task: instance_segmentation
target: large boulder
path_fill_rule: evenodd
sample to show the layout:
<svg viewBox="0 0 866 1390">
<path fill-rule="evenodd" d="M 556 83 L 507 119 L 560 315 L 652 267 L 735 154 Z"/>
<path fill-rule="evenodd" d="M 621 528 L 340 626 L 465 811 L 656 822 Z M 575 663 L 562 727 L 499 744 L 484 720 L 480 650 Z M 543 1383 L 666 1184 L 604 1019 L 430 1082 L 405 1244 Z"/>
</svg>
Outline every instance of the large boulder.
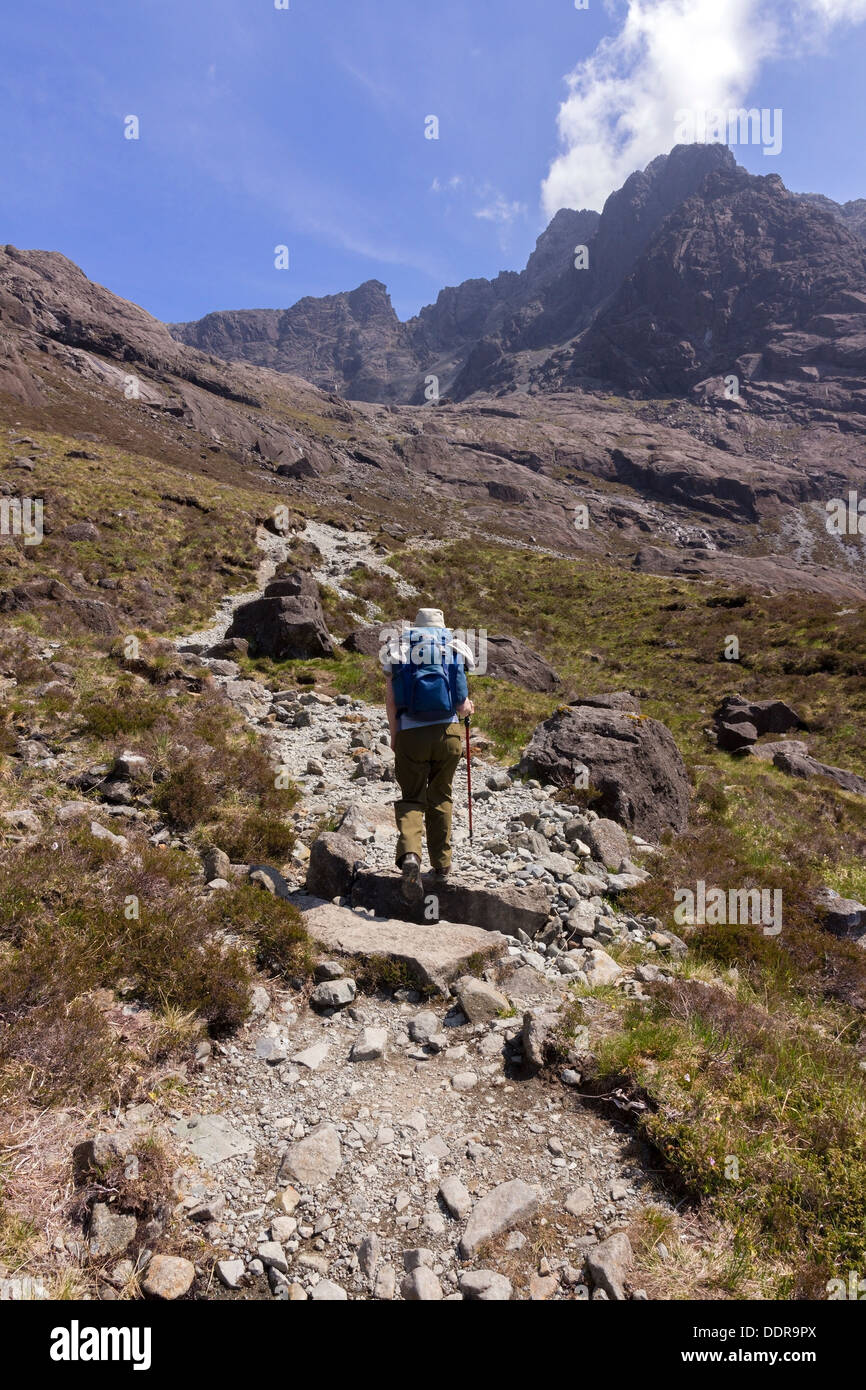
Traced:
<svg viewBox="0 0 866 1390">
<path fill-rule="evenodd" d="M 373 963 L 389 962 L 405 968 L 409 976 L 421 986 L 445 993 L 453 981 L 464 976 L 471 965 L 480 959 L 487 966 L 504 956 L 507 944 L 505 936 L 469 925 L 440 920 L 437 924 L 408 922 L 391 918 L 373 918 L 309 895 L 297 894 L 294 899 L 310 937 L 330 954 Z"/>
<path fill-rule="evenodd" d="M 267 584 L 264 591 L 264 597 L 311 597 L 318 600 L 320 596 L 318 583 L 310 572 L 301 570 L 294 570 L 286 573 L 277 573 Z"/>
<path fill-rule="evenodd" d="M 816 777 L 824 777 L 834 782 L 844 790 L 862 796 L 866 796 L 866 779 L 846 770 L 822 763 L 810 755 L 785 749 L 779 749 L 774 753 L 773 762 L 776 767 L 790 775 L 805 779 Z"/>
<path fill-rule="evenodd" d="M 560 678 L 554 669 L 527 645 L 509 636 L 498 635 L 486 637 L 486 676 L 503 679 L 534 692 L 548 693 L 554 691 L 560 683 Z"/>
<path fill-rule="evenodd" d="M 756 742 L 757 738 L 767 734 L 777 734 L 805 728 L 805 723 L 793 709 L 782 700 L 751 701 L 737 694 L 724 698 L 714 713 L 719 747 L 727 751 L 738 751 Z"/>
<path fill-rule="evenodd" d="M 333 647 L 320 602 L 316 597 L 308 595 L 299 596 L 283 595 L 258 599 L 239 606 L 235 611 L 227 638 L 242 637 L 248 639 L 252 655 L 269 657 L 276 660 L 303 659 L 333 656 Z"/>
<path fill-rule="evenodd" d="M 649 839 L 660 837 L 665 831 L 683 832 L 688 823 L 689 785 L 685 765 L 670 731 L 660 722 L 623 709 L 606 707 L 579 701 L 559 709 L 538 727 L 521 759 L 520 769 L 523 774 L 563 787 L 571 787 L 586 768 L 590 791 L 597 793 L 592 805 L 600 814 Z"/>
<path fill-rule="evenodd" d="M 740 721 L 731 721 L 719 720 L 716 725 L 717 746 L 720 750 L 735 753 L 748 750 L 756 743 L 759 736 L 757 728 L 754 724 L 744 718 Z"/>
<path fill-rule="evenodd" d="M 505 680 L 534 692 L 550 693 L 560 685 L 560 679 L 555 670 L 527 645 L 509 636 L 498 635 L 486 637 L 486 666 L 483 675 Z M 354 630 L 343 641 L 346 650 L 377 657 L 383 645 L 399 624 L 379 624 Z"/>
<path fill-rule="evenodd" d="M 824 887 L 817 896 L 816 903 L 820 916 L 821 924 L 829 931 L 838 936 L 861 937 L 866 931 L 866 905 L 856 899 L 844 898 L 834 890 Z"/>
<path fill-rule="evenodd" d="M 26 612 L 40 609 L 46 604 L 56 605 L 57 611 L 71 616 L 87 629 L 100 636 L 115 636 L 119 630 L 117 613 L 115 609 L 101 600 L 77 594 L 57 579 L 40 578 L 0 591 L 0 612 Z"/>
<path fill-rule="evenodd" d="M 748 757 L 755 758 L 762 761 L 773 762 L 775 755 L 779 753 L 803 756 L 808 756 L 808 748 L 805 742 L 798 740 L 787 738 L 782 740 L 758 743 L 748 747 L 745 752 Z"/>
<path fill-rule="evenodd" d="M 342 645 L 347 651 L 370 656 L 377 656 L 383 644 L 392 630 L 392 626 L 387 624 L 378 624 L 357 629 L 350 633 L 343 641 Z"/>
</svg>

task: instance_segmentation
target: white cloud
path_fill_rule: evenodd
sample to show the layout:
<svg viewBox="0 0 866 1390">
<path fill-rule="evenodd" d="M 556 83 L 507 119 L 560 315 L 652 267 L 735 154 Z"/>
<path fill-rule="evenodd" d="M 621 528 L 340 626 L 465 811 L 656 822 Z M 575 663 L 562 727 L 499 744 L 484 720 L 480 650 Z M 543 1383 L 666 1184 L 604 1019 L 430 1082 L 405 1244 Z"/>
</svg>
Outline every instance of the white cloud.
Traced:
<svg viewBox="0 0 866 1390">
<path fill-rule="evenodd" d="M 804 9 L 831 26 L 839 22 L 851 22 L 858 23 L 866 19 L 866 0 L 805 0 L 804 5 L 797 7 Z"/>
<path fill-rule="evenodd" d="M 462 175 L 456 174 L 445 180 L 440 180 L 438 176 L 434 177 L 431 186 L 431 191 L 438 193 L 441 192 L 453 192 L 459 189 L 465 181 Z"/>
<path fill-rule="evenodd" d="M 500 193 L 496 192 L 488 196 L 487 201 L 479 208 L 474 211 L 474 216 L 479 219 L 507 225 L 526 212 L 526 205 L 518 201 L 510 202 Z"/>
<path fill-rule="evenodd" d="M 480 204 L 472 210 L 472 216 L 477 219 L 497 224 L 501 227 L 507 226 L 527 213 L 527 205 L 519 201 L 509 201 L 499 188 L 488 182 L 481 182 L 458 173 L 444 179 L 434 176 L 429 190 L 435 194 L 452 195 L 462 194 L 460 205 L 465 207 L 467 198 Z"/>
<path fill-rule="evenodd" d="M 567 76 L 568 95 L 560 106 L 557 123 L 563 150 L 553 161 L 542 185 L 542 202 L 548 217 L 562 207 L 601 209 L 608 194 L 632 172 L 675 144 L 675 111 L 739 108 L 765 63 L 780 52 L 812 50 L 835 24 L 866 20 L 866 0 L 797 0 L 795 11 L 775 0 L 655 0 L 629 0 L 619 29 Z"/>
</svg>

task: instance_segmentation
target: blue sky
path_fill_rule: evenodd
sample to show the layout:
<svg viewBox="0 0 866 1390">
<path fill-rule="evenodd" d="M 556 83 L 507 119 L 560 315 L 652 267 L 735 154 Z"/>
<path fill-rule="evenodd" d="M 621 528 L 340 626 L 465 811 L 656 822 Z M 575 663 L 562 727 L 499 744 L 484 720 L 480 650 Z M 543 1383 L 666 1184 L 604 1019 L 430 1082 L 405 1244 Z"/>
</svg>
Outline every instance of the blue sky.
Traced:
<svg viewBox="0 0 866 1390">
<path fill-rule="evenodd" d="M 0 242 L 62 251 L 94 279 L 166 320 L 190 319 L 219 308 L 286 306 L 305 294 L 326 295 L 375 277 L 386 282 L 401 318 L 434 299 L 442 285 L 523 265 L 554 204 L 594 205 L 630 171 L 672 144 L 672 107 L 727 100 L 783 110 L 783 150 L 769 159 L 756 146 L 737 147 L 737 158 L 755 173 L 779 172 L 789 187 L 845 199 L 866 195 L 863 76 L 866 71 L 866 0 L 612 0 L 577 11 L 572 0 L 294 0 L 282 11 L 270 0 L 44 1 L 5 9 L 0 60 Z M 274 269 L 274 246 L 290 247 L 290 269 Z M 124 117 L 139 116 L 140 139 L 124 140 Z M 423 138 L 428 115 L 439 117 L 439 140 Z"/>
</svg>

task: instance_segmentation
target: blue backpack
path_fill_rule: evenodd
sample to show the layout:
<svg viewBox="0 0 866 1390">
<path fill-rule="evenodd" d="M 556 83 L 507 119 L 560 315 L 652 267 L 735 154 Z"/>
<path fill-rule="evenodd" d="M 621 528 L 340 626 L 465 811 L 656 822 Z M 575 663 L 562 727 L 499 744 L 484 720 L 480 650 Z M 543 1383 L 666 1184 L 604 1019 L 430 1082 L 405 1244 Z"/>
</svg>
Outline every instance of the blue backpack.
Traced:
<svg viewBox="0 0 866 1390">
<path fill-rule="evenodd" d="M 413 629 L 408 632 L 409 660 L 394 664 L 392 668 L 392 683 L 398 715 L 403 713 L 420 722 L 443 722 L 455 716 L 460 697 L 458 691 L 458 674 L 462 669 L 462 663 L 453 650 L 449 651 L 452 635 L 449 630 L 442 628 Z"/>
</svg>

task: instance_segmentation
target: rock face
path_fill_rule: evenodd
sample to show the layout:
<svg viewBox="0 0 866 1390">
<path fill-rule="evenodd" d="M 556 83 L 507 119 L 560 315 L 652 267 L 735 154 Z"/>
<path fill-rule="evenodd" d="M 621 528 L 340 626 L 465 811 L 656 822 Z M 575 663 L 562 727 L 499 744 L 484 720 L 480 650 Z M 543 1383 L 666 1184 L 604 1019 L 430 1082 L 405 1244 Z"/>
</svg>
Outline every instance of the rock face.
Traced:
<svg viewBox="0 0 866 1390">
<path fill-rule="evenodd" d="M 406 323 L 398 321 L 383 283 L 370 280 L 351 292 L 319 298 L 304 298 L 288 310 L 245 310 L 213 313 L 196 322 L 170 326 L 175 338 L 207 353 L 294 373 L 353 400 L 423 402 L 426 375 L 437 376 L 440 392 L 460 401 L 478 390 L 500 390 L 516 383 L 525 357 L 567 342 L 588 325 L 596 309 L 621 283 L 669 214 L 698 190 L 711 171 L 736 167 L 731 153 L 719 145 L 680 146 L 632 176 L 607 201 L 603 213 L 561 209 L 541 235 L 523 272 L 503 272 L 491 280 L 478 278 L 442 290 L 436 301 Z M 506 503 L 522 501 L 522 490 L 504 479 L 490 481 L 490 495 Z M 588 247 L 588 268 L 575 269 L 575 247 Z"/>
<path fill-rule="evenodd" d="M 592 804 L 602 815 L 643 836 L 654 839 L 666 831 L 683 832 L 688 821 L 689 785 L 685 766 L 670 731 L 660 722 L 617 709 L 601 708 L 580 702 L 560 709 L 537 728 L 519 764 L 522 773 L 561 786 L 572 786 L 583 768 L 588 769 L 590 790 L 599 794 Z"/>
<path fill-rule="evenodd" d="M 827 540 L 790 547 L 790 530 L 759 524 L 789 508 L 814 532 L 815 509 L 861 485 L 866 411 L 862 358 L 866 289 L 863 248 L 832 209 L 789 195 L 776 180 L 751 178 L 722 146 L 681 146 L 628 179 L 599 214 L 561 210 L 541 237 L 525 270 L 448 289 L 409 326 L 397 324 L 381 285 L 319 315 L 311 300 L 286 332 L 240 328 L 236 345 L 184 332 L 182 342 L 143 310 L 98 286 L 62 255 L 0 246 L 0 393 L 42 414 L 49 429 L 75 433 L 84 414 L 96 412 L 106 445 L 128 447 L 124 380 L 133 361 L 141 386 L 137 450 L 195 476 L 210 453 L 225 477 L 259 478 L 271 499 L 294 492 L 311 501 L 365 506 L 398 544 L 406 533 L 396 519 L 429 487 L 435 505 L 460 506 L 470 530 L 598 558 L 607 550 L 644 569 L 717 580 L 772 592 L 809 591 L 862 602 L 866 584 L 852 546 Z M 109 636 L 145 619 L 132 590 L 108 599 L 99 582 L 69 570 L 60 578 L 13 584 L 0 595 L 0 610 L 36 611 L 52 624 Z M 589 371 L 609 371 L 629 388 L 655 395 L 638 410 L 599 391 Z M 269 631 L 281 600 L 316 599 L 282 574 L 259 617 Z M 350 406 L 333 388 L 369 398 L 419 402 L 389 407 L 386 428 L 380 413 Z M 690 399 L 661 402 L 651 382 L 674 371 Z M 779 417 L 787 445 L 750 426 L 757 414 Z M 724 398 L 721 362 L 741 383 L 743 402 Z M 326 390 L 257 364 L 261 360 L 323 380 Z M 323 651 L 322 630 L 299 632 L 301 651 Z M 426 375 L 439 376 L 439 404 L 422 401 Z M 592 526 L 575 528 L 576 496 L 590 507 Z M 578 243 L 589 247 L 589 270 L 573 266 Z M 246 639 L 234 636 L 221 645 L 228 659 Z M 232 361 L 202 353 L 186 342 L 200 341 Z M 64 518 L 60 525 L 105 521 L 97 516 Z M 257 337 L 271 355 L 256 358 Z"/>
<path fill-rule="evenodd" d="M 501 392 L 524 382 L 555 390 L 591 377 L 657 395 L 664 390 L 721 399 L 724 376 L 735 373 L 753 405 L 777 410 L 781 393 L 790 404 L 863 415 L 866 369 L 863 318 L 866 307 L 866 257 L 864 199 L 841 206 L 820 196 L 791 194 L 776 175 L 750 176 L 723 145 L 680 145 L 635 173 L 609 197 L 601 214 L 562 209 L 541 236 L 525 269 L 447 288 L 413 320 L 399 322 L 383 284 L 371 280 L 350 293 L 301 300 L 290 309 L 221 312 L 171 330 L 178 340 L 207 352 L 296 374 L 352 399 L 423 403 L 426 376 L 436 375 L 441 393 L 460 401 L 480 391 Z M 530 491 L 512 478 L 489 478 L 488 496 L 506 505 L 523 503 Z M 586 246 L 588 264 L 576 269 L 575 247 Z"/>
<path fill-rule="evenodd" d="M 751 403 L 783 393 L 789 401 L 862 412 L 866 342 L 863 330 L 866 281 L 866 244 L 830 213 L 812 206 L 788 192 L 777 175 L 750 176 L 729 157 L 707 176 L 697 191 L 675 208 L 575 350 L 569 371 L 647 390 L 685 392 L 702 384 L 705 394 L 721 394 L 723 379 L 729 373 L 737 375 Z M 711 283 L 716 288 L 710 295 L 703 288 Z"/>
<path fill-rule="evenodd" d="M 281 660 L 327 657 L 333 656 L 333 647 L 319 599 L 309 595 L 299 596 L 267 596 L 239 606 L 235 611 L 227 636 L 247 639 L 251 654 Z"/>
<path fill-rule="evenodd" d="M 195 322 L 171 325 L 171 332 L 179 341 L 229 361 L 242 360 L 296 375 L 355 400 L 405 399 L 415 391 L 418 381 L 418 362 L 407 327 L 398 320 L 385 285 L 372 279 L 352 291 L 318 298 L 306 296 L 287 310 L 245 310 L 214 312 Z"/>
<path fill-rule="evenodd" d="M 848 201 L 844 204 L 840 204 L 822 194 L 807 194 L 801 193 L 794 196 L 832 215 L 847 229 L 866 241 L 866 199 L 862 198 Z"/>
</svg>

